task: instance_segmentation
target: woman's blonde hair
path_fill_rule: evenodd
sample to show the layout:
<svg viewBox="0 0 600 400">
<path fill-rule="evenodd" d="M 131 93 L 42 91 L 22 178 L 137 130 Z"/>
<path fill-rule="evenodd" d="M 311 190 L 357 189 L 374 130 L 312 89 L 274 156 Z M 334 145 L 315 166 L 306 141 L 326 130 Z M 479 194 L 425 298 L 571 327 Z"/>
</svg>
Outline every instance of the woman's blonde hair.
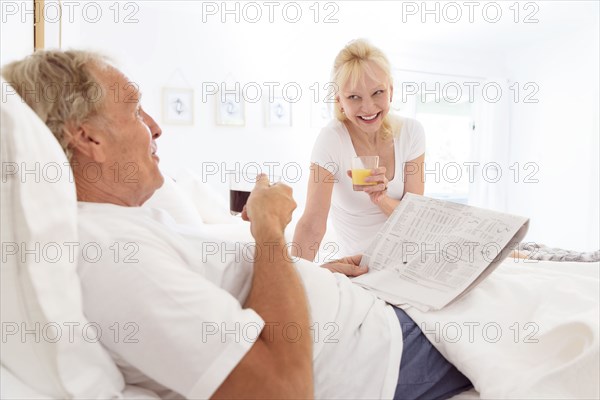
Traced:
<svg viewBox="0 0 600 400">
<path fill-rule="evenodd" d="M 68 158 L 71 159 L 72 153 L 69 147 L 69 137 L 66 133 L 66 123 L 73 122 L 79 124 L 98 116 L 104 102 L 105 93 L 103 88 L 90 71 L 89 67 L 93 65 L 101 68 L 108 65 L 108 59 L 98 54 L 85 51 L 38 51 L 22 60 L 10 63 L 3 67 L 1 73 L 4 78 L 48 127 L 60 143 Z"/>
<path fill-rule="evenodd" d="M 390 86 L 394 83 L 391 73 L 391 67 L 389 61 L 383 52 L 365 39 L 357 39 L 349 43 L 340 51 L 335 59 L 331 79 L 334 84 L 335 95 L 337 96 L 342 87 L 351 81 L 352 86 L 355 86 L 364 74 L 372 76 L 374 72 L 370 66 L 369 62 L 373 63 L 384 72 L 389 82 Z M 384 119 L 379 132 L 382 138 L 388 138 L 397 130 L 393 125 L 388 113 Z M 335 101 L 334 108 L 335 117 L 340 121 L 344 122 L 347 118 L 342 111 L 339 101 Z"/>
</svg>

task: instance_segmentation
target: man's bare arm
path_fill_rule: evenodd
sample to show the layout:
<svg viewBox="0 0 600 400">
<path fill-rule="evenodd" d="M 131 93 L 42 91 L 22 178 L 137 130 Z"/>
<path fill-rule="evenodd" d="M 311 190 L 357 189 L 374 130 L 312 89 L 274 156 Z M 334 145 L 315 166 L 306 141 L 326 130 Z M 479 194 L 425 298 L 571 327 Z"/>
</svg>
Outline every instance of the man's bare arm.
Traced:
<svg viewBox="0 0 600 400">
<path fill-rule="evenodd" d="M 285 398 L 304 399 L 313 397 L 312 351 L 311 336 L 309 332 L 309 314 L 307 300 L 304 288 L 288 254 L 283 232 L 286 225 L 291 221 L 291 214 L 296 206 L 290 188 L 284 185 L 276 185 L 269 187 L 267 178 L 263 177 L 259 181 L 248 202 L 242 217 L 251 221 L 251 230 L 256 242 L 257 249 L 255 260 L 252 287 L 244 307 L 253 309 L 264 319 L 266 325 L 257 341 L 220 387 L 214 395 L 215 398 Z"/>
</svg>

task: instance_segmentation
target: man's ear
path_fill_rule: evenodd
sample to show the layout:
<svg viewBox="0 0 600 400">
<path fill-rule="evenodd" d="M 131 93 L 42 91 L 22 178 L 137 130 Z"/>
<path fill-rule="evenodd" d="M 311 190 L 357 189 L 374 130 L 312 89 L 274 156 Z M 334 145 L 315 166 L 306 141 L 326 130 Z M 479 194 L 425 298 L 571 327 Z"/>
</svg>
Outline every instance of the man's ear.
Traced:
<svg viewBox="0 0 600 400">
<path fill-rule="evenodd" d="M 68 138 L 69 147 L 71 148 L 74 154 L 80 153 L 92 161 L 101 163 L 106 161 L 105 144 L 103 138 L 96 127 L 92 124 L 88 122 L 82 124 L 78 124 L 74 122 L 68 122 L 65 126 L 65 134 Z"/>
</svg>

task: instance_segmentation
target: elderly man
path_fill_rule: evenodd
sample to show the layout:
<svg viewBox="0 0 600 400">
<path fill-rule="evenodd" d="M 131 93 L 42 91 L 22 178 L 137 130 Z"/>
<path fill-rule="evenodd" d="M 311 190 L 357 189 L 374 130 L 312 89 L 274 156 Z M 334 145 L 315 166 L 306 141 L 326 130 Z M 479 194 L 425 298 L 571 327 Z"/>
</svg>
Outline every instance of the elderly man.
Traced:
<svg viewBox="0 0 600 400">
<path fill-rule="evenodd" d="M 419 398 L 445 398 L 471 387 L 470 383 L 430 345 L 408 316 L 355 285 L 343 274 L 333 273 L 303 260 L 293 264 L 286 250 L 283 233 L 296 206 L 290 188 L 282 184 L 269 185 L 265 176 L 257 182 L 243 215 L 256 242 L 254 258 L 207 256 L 199 249 L 211 239 L 209 230 L 178 225 L 163 211 L 139 207 L 164 183 L 159 170 L 156 141 L 163 134 L 157 123 L 141 108 L 139 91 L 125 76 L 100 56 L 80 51 L 38 53 L 5 67 L 1 73 L 50 128 L 71 160 L 79 203 L 79 233 L 81 242 L 96 242 L 108 256 L 96 263 L 81 257 L 78 266 L 84 297 L 84 310 L 88 318 L 110 332 L 115 323 L 129 327 L 131 335 L 103 335 L 101 339 L 129 383 L 151 389 L 163 397 L 282 398 Z M 329 267 L 351 274 L 361 273 L 358 256 Z M 39 95 L 47 84 L 62 91 L 52 102 Z"/>
</svg>

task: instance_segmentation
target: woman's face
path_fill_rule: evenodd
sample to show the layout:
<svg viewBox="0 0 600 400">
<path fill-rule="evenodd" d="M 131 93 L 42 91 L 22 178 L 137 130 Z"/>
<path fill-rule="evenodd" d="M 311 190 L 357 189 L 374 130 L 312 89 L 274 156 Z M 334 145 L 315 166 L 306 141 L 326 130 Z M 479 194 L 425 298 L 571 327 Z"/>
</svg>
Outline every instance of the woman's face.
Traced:
<svg viewBox="0 0 600 400">
<path fill-rule="evenodd" d="M 374 134 L 379 130 L 383 122 L 384 117 L 388 114 L 393 92 L 393 88 L 390 84 L 388 77 L 382 69 L 372 62 L 368 62 L 369 73 L 363 72 L 354 87 L 351 78 L 341 89 L 337 98 L 344 113 L 350 123 L 361 132 L 368 134 Z"/>
</svg>

